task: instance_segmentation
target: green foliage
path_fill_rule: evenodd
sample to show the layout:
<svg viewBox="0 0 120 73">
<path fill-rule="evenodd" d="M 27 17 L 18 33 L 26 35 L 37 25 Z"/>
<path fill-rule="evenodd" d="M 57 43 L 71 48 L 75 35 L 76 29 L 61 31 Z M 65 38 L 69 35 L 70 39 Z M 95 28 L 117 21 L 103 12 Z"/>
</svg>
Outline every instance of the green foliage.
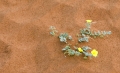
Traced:
<svg viewBox="0 0 120 73">
<path fill-rule="evenodd" d="M 82 36 L 78 38 L 78 41 L 81 42 L 89 42 L 89 37 L 95 37 L 93 38 L 99 37 L 103 37 L 107 35 L 110 35 L 111 33 L 111 31 L 93 31 L 89 28 L 91 28 L 91 23 L 86 23 L 86 28 L 81 29 L 80 32 L 79 36 Z"/>
<path fill-rule="evenodd" d="M 110 35 L 111 33 L 111 31 L 98 31 L 100 30 L 96 31 L 91 30 L 91 28 L 92 20 L 87 20 L 86 27 L 80 30 L 79 34 L 77 35 L 78 37 L 78 42 L 82 42 L 80 43 L 85 42 L 89 42 L 89 39 L 92 37 L 96 38 L 97 37 L 103 37 L 107 35 Z M 87 59 L 89 57 L 93 57 L 91 56 L 96 57 L 98 53 L 98 51 L 94 49 L 90 52 L 91 48 L 87 46 L 83 46 L 82 48 L 74 46 L 74 49 L 71 48 L 70 45 L 66 45 L 68 46 L 65 46 L 62 50 L 66 56 L 66 54 L 69 56 L 77 56 L 84 55 L 84 59 Z M 60 40 L 60 42 L 64 42 L 67 43 L 67 40 L 72 40 L 72 36 L 71 36 L 67 33 L 60 33 L 60 35 L 58 36 Z M 50 34 L 54 36 L 57 32 L 58 32 L 54 26 L 51 26 L 50 29 L 51 30 Z"/>
<path fill-rule="evenodd" d="M 77 49 L 79 48 L 74 46 L 75 50 L 73 50 L 70 46 L 66 45 L 68 46 L 64 46 L 66 47 L 61 50 L 65 53 L 63 54 L 67 54 L 69 56 L 75 56 L 73 55 L 78 56 L 79 56 L 83 54 L 85 57 L 92 57 L 92 54 L 87 51 L 92 49 L 91 48 L 87 46 L 83 46 L 82 48 L 83 52 L 81 52 Z"/>
<path fill-rule="evenodd" d="M 71 56 L 75 55 L 75 51 L 71 49 L 68 49 L 67 52 L 69 56 Z"/>
<path fill-rule="evenodd" d="M 80 52 L 76 51 L 75 52 L 75 56 L 80 56 L 82 54 Z"/>
<path fill-rule="evenodd" d="M 93 23 L 86 23 L 86 28 L 90 29 L 91 28 L 91 24 Z"/>
<path fill-rule="evenodd" d="M 85 51 L 92 49 L 91 48 L 87 46 L 83 46 L 82 48 L 84 52 Z"/>
<path fill-rule="evenodd" d="M 63 54 L 68 54 L 70 56 L 74 56 L 74 55 L 78 56 L 82 54 L 81 53 L 70 48 L 70 46 L 64 46 L 66 47 L 61 50 L 65 53 Z"/>
<path fill-rule="evenodd" d="M 62 49 L 62 51 L 66 51 L 66 50 L 70 49 L 70 46 L 66 46 L 66 47 Z"/>
<path fill-rule="evenodd" d="M 84 57 L 92 57 L 92 54 L 88 52 L 84 52 L 82 53 L 86 56 Z"/>
<path fill-rule="evenodd" d="M 81 49 L 83 50 L 82 54 L 83 53 L 85 57 L 92 57 L 92 54 L 88 52 L 90 51 L 88 50 L 91 50 L 91 48 L 87 46 L 83 46 Z"/>
<path fill-rule="evenodd" d="M 81 42 L 89 42 L 89 37 L 85 36 L 81 38 L 78 38 L 78 41 Z"/>
<path fill-rule="evenodd" d="M 54 36 L 56 32 L 57 33 L 58 32 L 54 26 L 50 26 L 49 30 L 50 29 L 51 30 L 50 34 Z"/>
<path fill-rule="evenodd" d="M 97 37 L 103 37 L 107 35 L 110 35 L 111 33 L 111 31 L 93 31 L 95 32 L 91 32 L 90 36 Z"/>
<path fill-rule="evenodd" d="M 90 35 L 91 31 L 89 28 L 83 28 L 85 29 L 81 29 L 80 32 L 82 34 L 86 35 Z"/>
<path fill-rule="evenodd" d="M 68 36 L 68 33 L 61 33 L 59 36 L 60 42 L 64 42 L 67 43 L 67 39 L 72 40 L 72 38 L 69 34 Z"/>
</svg>

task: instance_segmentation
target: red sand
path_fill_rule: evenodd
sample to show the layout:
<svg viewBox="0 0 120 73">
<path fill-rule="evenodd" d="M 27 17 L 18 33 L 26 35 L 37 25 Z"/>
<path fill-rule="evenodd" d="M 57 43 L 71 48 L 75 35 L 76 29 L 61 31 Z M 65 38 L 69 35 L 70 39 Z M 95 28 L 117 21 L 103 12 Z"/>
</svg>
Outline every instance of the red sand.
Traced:
<svg viewBox="0 0 120 73">
<path fill-rule="evenodd" d="M 120 34 L 120 0 L 17 0 L 0 0 L 0 73 L 119 73 L 120 71 Z M 84 45 L 87 45 L 98 50 L 99 54 L 97 58 L 94 58 L 90 60 L 84 60 L 82 56 L 78 57 L 64 57 L 63 52 L 62 54 L 61 49 L 66 45 L 58 41 L 60 40 L 56 37 L 52 37 L 49 33 L 49 27 L 52 25 L 56 27 L 59 32 L 67 32 L 71 35 L 72 35 L 74 39 L 76 38 L 75 36 L 79 31 L 79 29 L 84 27 L 85 21 L 87 19 L 92 19 L 97 24 L 93 24 L 92 27 L 93 30 L 110 30 L 112 31 L 112 35 L 102 38 L 95 39 L 91 39 L 89 43 L 79 44 L 80 47 Z M 75 40 L 76 41 L 72 42 L 74 46 L 77 41 Z"/>
</svg>

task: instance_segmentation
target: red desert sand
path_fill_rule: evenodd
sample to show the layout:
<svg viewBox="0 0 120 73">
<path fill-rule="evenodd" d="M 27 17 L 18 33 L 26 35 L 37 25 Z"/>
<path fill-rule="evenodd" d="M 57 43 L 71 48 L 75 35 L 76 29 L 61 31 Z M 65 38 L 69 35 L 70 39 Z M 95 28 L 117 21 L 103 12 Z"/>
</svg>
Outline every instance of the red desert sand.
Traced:
<svg viewBox="0 0 120 73">
<path fill-rule="evenodd" d="M 120 0 L 0 0 L 0 73 L 120 73 Z M 77 41 L 76 34 L 80 31 L 78 30 L 85 27 L 85 20 L 89 19 L 93 20 L 94 24 L 92 24 L 92 28 L 90 29 L 97 30 L 101 30 L 112 31 L 112 34 L 103 38 L 90 39 L 90 43 L 82 43 L 78 45 L 81 47 L 87 45 L 94 49 L 98 50 L 99 53 L 97 57 L 92 59 L 84 60 L 82 56 L 78 57 L 74 56 L 75 57 L 69 57 L 68 55 L 66 58 L 61 50 L 66 44 L 60 42 L 57 36 L 52 36 L 49 34 L 50 32 L 49 28 L 51 25 L 56 27 L 60 34 L 62 32 L 67 32 L 72 36 L 73 36 L 74 41 L 70 42 L 73 45 L 75 45 Z"/>
</svg>

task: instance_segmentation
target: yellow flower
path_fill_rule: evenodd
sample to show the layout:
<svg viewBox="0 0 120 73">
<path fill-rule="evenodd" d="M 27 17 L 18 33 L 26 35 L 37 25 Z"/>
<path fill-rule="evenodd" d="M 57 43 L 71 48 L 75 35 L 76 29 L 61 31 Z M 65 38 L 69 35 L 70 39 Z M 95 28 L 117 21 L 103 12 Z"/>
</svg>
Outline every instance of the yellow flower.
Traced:
<svg viewBox="0 0 120 73">
<path fill-rule="evenodd" d="M 91 51 L 91 54 L 95 57 L 97 57 L 98 53 L 98 51 L 94 49 Z"/>
<path fill-rule="evenodd" d="M 84 51 L 80 48 L 78 48 L 79 53 L 80 52 L 82 52 Z"/>
<path fill-rule="evenodd" d="M 91 20 L 86 20 L 87 23 L 91 23 L 93 21 Z"/>
</svg>

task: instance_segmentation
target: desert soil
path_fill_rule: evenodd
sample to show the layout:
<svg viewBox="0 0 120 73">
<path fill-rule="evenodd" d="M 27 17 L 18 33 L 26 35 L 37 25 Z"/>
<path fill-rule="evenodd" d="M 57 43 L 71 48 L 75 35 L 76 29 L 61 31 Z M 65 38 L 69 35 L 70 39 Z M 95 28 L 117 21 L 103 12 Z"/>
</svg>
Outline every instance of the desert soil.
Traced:
<svg viewBox="0 0 120 73">
<path fill-rule="evenodd" d="M 120 71 L 120 17 L 120 0 L 0 0 L 0 73 L 119 73 Z M 75 45 L 77 41 L 76 36 L 77 32 L 78 34 L 80 29 L 85 27 L 85 21 L 86 19 L 90 19 L 94 22 L 95 22 L 92 26 L 93 31 L 94 30 L 101 30 L 112 31 L 112 35 L 107 36 L 103 38 L 92 39 L 91 38 L 89 43 L 83 43 L 78 45 L 81 47 L 87 45 L 94 49 L 97 49 L 99 53 L 98 57 L 86 60 L 84 60 L 82 56 L 78 57 L 69 57 L 68 55 L 66 58 L 61 50 L 67 44 L 63 43 L 60 43 L 58 38 L 58 34 L 57 33 L 54 37 L 49 34 L 50 31 L 49 28 L 51 25 L 56 27 L 59 32 L 59 33 L 66 32 L 73 36 L 74 41 L 70 42 L 73 46 Z"/>
</svg>

